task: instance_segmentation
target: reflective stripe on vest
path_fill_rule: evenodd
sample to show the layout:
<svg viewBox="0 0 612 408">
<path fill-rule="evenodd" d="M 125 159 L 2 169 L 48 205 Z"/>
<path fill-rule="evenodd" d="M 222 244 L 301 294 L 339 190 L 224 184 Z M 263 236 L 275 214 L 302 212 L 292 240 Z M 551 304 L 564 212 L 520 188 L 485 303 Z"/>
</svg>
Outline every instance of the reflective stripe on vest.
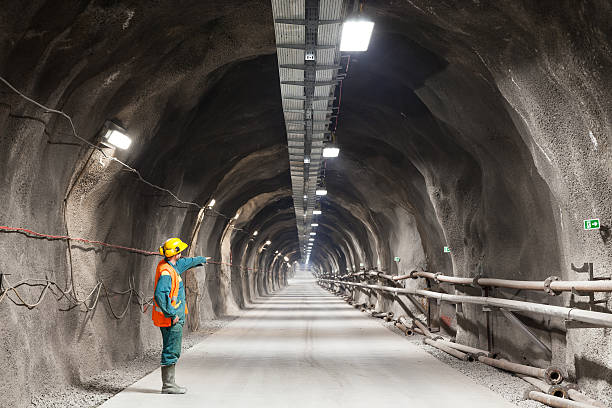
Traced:
<svg viewBox="0 0 612 408">
<path fill-rule="evenodd" d="M 165 275 L 169 275 L 172 281 L 171 286 L 171 290 L 169 296 L 171 300 L 171 305 L 177 309 L 182 303 L 180 300 L 177 305 L 179 288 L 182 281 L 181 277 L 171 265 L 164 260 L 159 262 L 156 270 L 155 283 L 154 288 L 156 288 L 160 276 Z M 167 327 L 171 326 L 172 322 L 170 318 L 165 317 L 165 316 L 153 298 L 154 306 L 152 312 L 152 318 L 155 325 L 159 327 Z M 188 314 L 187 306 L 185 306 L 185 314 Z"/>
</svg>

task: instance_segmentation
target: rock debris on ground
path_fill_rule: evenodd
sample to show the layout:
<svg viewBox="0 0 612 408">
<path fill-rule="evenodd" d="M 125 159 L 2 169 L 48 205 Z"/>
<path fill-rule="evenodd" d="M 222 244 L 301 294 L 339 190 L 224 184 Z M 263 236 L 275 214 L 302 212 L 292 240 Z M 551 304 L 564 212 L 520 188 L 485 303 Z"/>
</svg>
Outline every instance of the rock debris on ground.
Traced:
<svg viewBox="0 0 612 408">
<path fill-rule="evenodd" d="M 160 349 L 156 348 L 150 348 L 141 356 L 134 360 L 128 361 L 113 369 L 106 370 L 86 380 L 79 386 L 68 386 L 61 389 L 54 389 L 53 384 L 48 385 L 48 390 L 44 393 L 34 397 L 31 402 L 30 407 L 43 408 L 74 408 L 97 407 L 119 392 L 154 370 L 159 367 Z M 235 317 L 226 317 L 203 322 L 200 329 L 196 332 L 190 332 L 186 331 L 183 340 L 183 352 L 199 343 L 209 336 L 227 325 Z"/>
</svg>

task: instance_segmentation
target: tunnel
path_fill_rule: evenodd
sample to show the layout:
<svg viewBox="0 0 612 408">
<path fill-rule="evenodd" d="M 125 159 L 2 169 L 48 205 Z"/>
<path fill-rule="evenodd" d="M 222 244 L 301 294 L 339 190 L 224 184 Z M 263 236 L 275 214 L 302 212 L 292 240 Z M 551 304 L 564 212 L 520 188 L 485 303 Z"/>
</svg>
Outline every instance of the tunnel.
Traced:
<svg viewBox="0 0 612 408">
<path fill-rule="evenodd" d="M 612 4 L 604 0 L 242 0 L 175 1 L 79 0 L 4 0 L 0 12 L 0 271 L 0 407 L 254 406 L 386 407 L 402 404 L 423 407 L 612 407 Z M 207 260 L 179 277 L 189 311 L 183 323 L 182 355 L 176 365 L 176 378 L 189 388 L 185 396 L 160 396 L 161 334 L 151 318 L 156 312 L 156 270 L 165 258 L 160 252 L 171 237 L 188 244 L 181 256 Z"/>
</svg>

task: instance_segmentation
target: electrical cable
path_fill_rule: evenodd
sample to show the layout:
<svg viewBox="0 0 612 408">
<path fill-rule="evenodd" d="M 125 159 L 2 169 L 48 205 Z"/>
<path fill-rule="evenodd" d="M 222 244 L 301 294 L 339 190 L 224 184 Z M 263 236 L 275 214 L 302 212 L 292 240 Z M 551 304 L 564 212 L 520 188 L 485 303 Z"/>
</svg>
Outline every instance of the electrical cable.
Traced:
<svg viewBox="0 0 612 408">
<path fill-rule="evenodd" d="M 63 111 L 50 108 L 25 95 L 15 87 L 7 80 L 4 77 L 0 76 L 0 82 L 2 82 L 10 89 L 24 99 L 49 113 L 53 113 L 64 117 L 70 124 L 73 136 L 90 147 L 98 151 L 106 158 L 116 162 L 122 166 L 127 170 L 135 174 L 140 181 L 155 189 L 168 193 L 171 196 L 178 202 L 185 205 L 190 205 L 201 209 L 204 207 L 194 202 L 182 200 L 174 193 L 170 190 L 145 180 L 139 171 L 120 160 L 112 156 L 109 156 L 103 149 L 78 135 L 75 125 L 71 117 Z"/>
<path fill-rule="evenodd" d="M 110 291 L 102 281 L 98 281 L 87 297 L 80 301 L 75 292 L 71 248 L 70 241 L 81 242 L 91 244 L 148 255 L 160 255 L 156 252 L 150 251 L 81 238 L 73 238 L 69 234 L 66 216 L 67 202 L 72 191 L 78 182 L 94 152 L 99 151 L 104 157 L 117 163 L 137 176 L 138 180 L 153 188 L 167 193 L 178 202 L 185 205 L 194 206 L 199 209 L 205 208 L 194 202 L 182 200 L 170 190 L 147 181 L 139 171 L 120 160 L 107 154 L 102 148 L 79 136 L 71 116 L 60 110 L 50 108 L 25 95 L 0 75 L 0 81 L 22 98 L 42 109 L 47 113 L 54 113 L 66 119 L 69 123 L 74 137 L 93 149 L 77 176 L 74 183 L 70 186 L 64 199 L 63 216 L 67 235 L 54 235 L 39 233 L 29 229 L 5 226 L 0 226 L 0 232 L 16 232 L 23 233 L 27 236 L 49 239 L 66 240 L 68 245 L 71 280 L 71 286 L 65 290 L 61 289 L 57 283 L 50 280 L 34 279 L 21 281 L 14 286 L 10 284 L 4 273 L 0 275 L 9 286 L 0 293 L 0 304 L 6 297 L 17 305 L 33 309 L 42 303 L 48 291 L 55 293 L 53 288 L 57 289 L 62 294 L 57 298 L 57 302 L 65 298 L 74 304 L 65 309 L 59 309 L 65 311 L 70 310 L 78 306 L 85 306 L 86 311 L 91 311 L 97 306 L 101 291 L 105 292 L 111 314 L 117 319 L 123 318 L 129 309 L 133 295 L 137 298 L 141 309 L 144 313 L 148 306 L 152 304 L 152 298 L 143 302 L 144 296 L 140 293 L 136 292 L 133 286 L 133 276 L 130 280 L 130 288 L 122 292 Z M 43 286 L 44 281 L 44 287 L 35 303 L 27 303 L 17 289 L 22 286 Z M 129 294 L 128 302 L 123 312 L 116 314 L 110 302 L 110 298 L 112 294 L 122 295 Z M 230 263 L 208 261 L 208 263 L 234 267 L 238 266 Z M 228 219 L 233 218 L 210 208 L 213 213 Z M 231 225 L 231 229 L 248 234 L 245 230 Z M 87 303 L 95 293 L 94 302 L 89 306 Z M 9 296 L 9 292 L 14 293 L 19 302 Z M 251 271 L 256 269 L 240 267 L 241 269 Z M 72 293 L 72 300 L 67 296 Z"/>
</svg>

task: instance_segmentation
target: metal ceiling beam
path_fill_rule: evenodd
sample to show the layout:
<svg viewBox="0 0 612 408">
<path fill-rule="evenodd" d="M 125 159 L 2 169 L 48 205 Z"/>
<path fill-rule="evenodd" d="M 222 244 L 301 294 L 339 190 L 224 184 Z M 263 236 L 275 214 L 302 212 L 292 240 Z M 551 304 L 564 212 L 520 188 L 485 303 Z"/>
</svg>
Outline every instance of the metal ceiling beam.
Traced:
<svg viewBox="0 0 612 408">
<path fill-rule="evenodd" d="M 323 141 L 332 133 L 327 129 L 330 124 L 330 119 L 337 116 L 332 109 L 340 67 L 340 32 L 338 24 L 343 22 L 346 0 L 271 0 L 272 4 L 275 31 L 278 50 L 296 50 L 304 52 L 277 52 L 280 81 L 281 85 L 295 85 L 303 89 L 281 86 L 281 94 L 284 110 L 294 203 L 300 248 L 306 244 L 303 237 L 308 237 L 312 229 L 313 211 L 317 205 L 316 189 L 322 162 L 322 153 Z M 301 250 L 302 257 L 306 257 L 306 251 Z M 303 163 L 306 156 L 309 163 Z M 319 52 L 327 49 L 331 52 Z"/>
<path fill-rule="evenodd" d="M 313 26 L 323 25 L 336 24 L 341 24 L 343 20 L 314 20 L 316 21 L 297 19 L 275 19 L 274 21 L 275 23 L 284 24 L 296 25 Z"/>
<path fill-rule="evenodd" d="M 303 124 L 305 123 L 304 120 L 286 120 L 285 123 L 288 124 Z M 314 121 L 309 121 L 310 123 L 315 124 L 323 124 L 328 125 L 332 122 L 328 121 L 318 121 L 312 120 Z"/>
<path fill-rule="evenodd" d="M 277 44 L 277 48 L 284 49 L 291 49 L 306 50 L 307 46 L 304 44 Z M 334 45 L 315 45 L 314 48 L 316 50 L 334 49 L 337 47 Z"/>
<path fill-rule="evenodd" d="M 284 68 L 302 70 L 306 70 L 309 66 L 305 64 L 283 64 L 279 65 L 280 68 Z M 338 70 L 343 67 L 339 65 L 315 65 L 314 68 L 316 71 L 327 70 Z"/>
<path fill-rule="evenodd" d="M 323 86 L 327 86 L 336 85 L 340 82 L 338 80 L 326 81 L 309 81 L 306 80 L 302 81 L 281 81 L 281 84 L 286 85 L 310 86 L 316 86 L 314 87 Z"/>
<path fill-rule="evenodd" d="M 332 101 L 336 100 L 336 97 L 330 96 L 314 96 L 310 97 L 302 96 L 285 96 L 284 99 L 291 100 L 300 100 L 304 101 L 308 99 L 308 100 L 313 101 L 323 101 L 327 100 L 328 101 Z"/>
</svg>

